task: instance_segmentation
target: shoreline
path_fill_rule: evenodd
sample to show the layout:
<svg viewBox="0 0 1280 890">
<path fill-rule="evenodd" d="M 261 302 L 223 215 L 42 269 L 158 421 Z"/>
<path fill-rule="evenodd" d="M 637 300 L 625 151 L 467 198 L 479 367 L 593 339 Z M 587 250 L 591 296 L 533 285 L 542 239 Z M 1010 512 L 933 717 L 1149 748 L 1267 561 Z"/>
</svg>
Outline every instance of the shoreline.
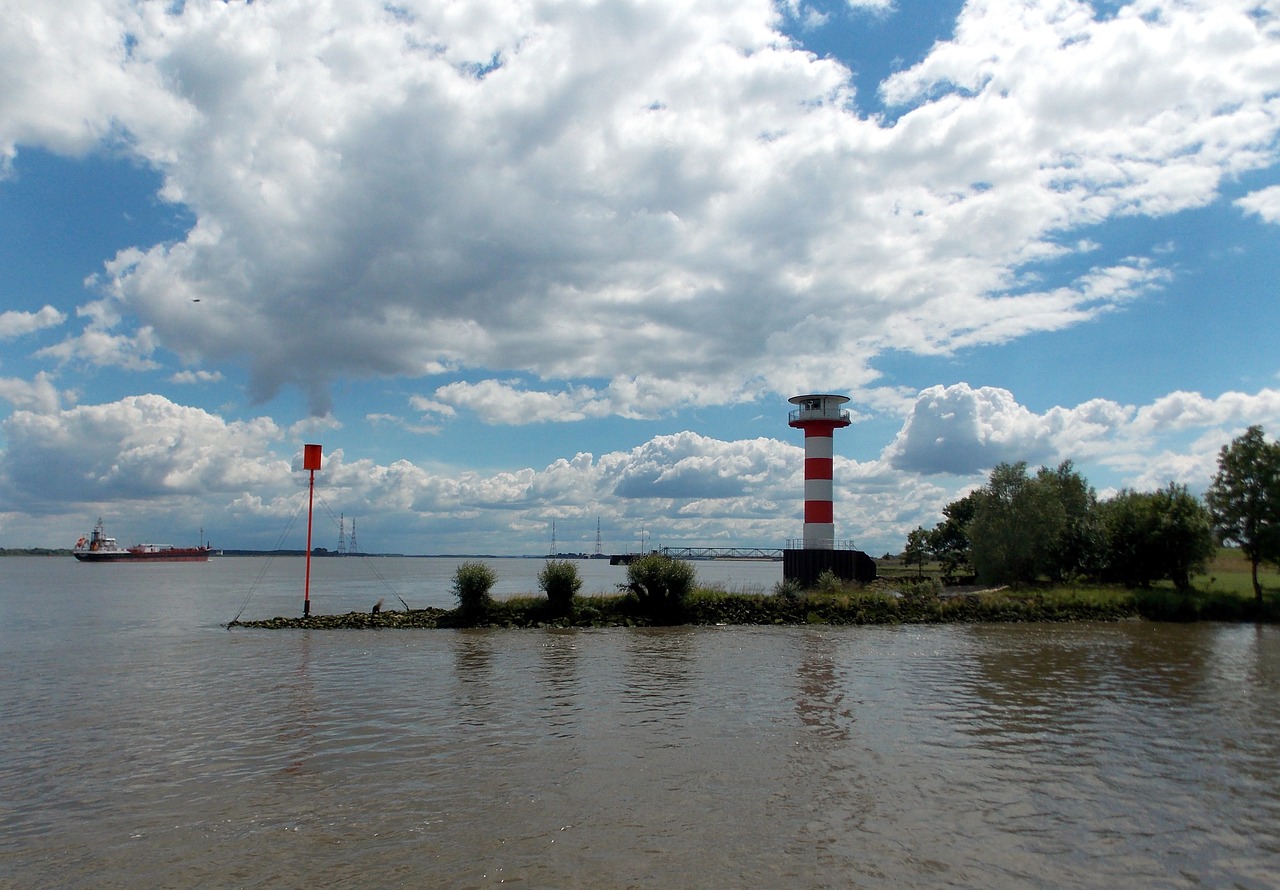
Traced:
<svg viewBox="0 0 1280 890">
<path fill-rule="evenodd" d="M 888 593 L 867 591 L 831 594 L 735 594 L 698 589 L 684 604 L 668 612 L 648 612 L 634 596 L 625 594 L 575 597 L 570 608 L 556 613 L 546 597 L 529 595 L 490 601 L 475 611 L 434 607 L 411 609 L 231 621 L 226 628 L 271 629 L 380 629 L 557 628 L 802 625 L 870 625 L 1148 620 L 1177 622 L 1210 621 L 1277 623 L 1280 619 L 1280 602 L 1269 600 L 1260 605 L 1234 596 L 1199 592 L 1183 594 L 1165 590 L 1019 590 L 1003 589 L 945 591 L 941 594 Z"/>
</svg>

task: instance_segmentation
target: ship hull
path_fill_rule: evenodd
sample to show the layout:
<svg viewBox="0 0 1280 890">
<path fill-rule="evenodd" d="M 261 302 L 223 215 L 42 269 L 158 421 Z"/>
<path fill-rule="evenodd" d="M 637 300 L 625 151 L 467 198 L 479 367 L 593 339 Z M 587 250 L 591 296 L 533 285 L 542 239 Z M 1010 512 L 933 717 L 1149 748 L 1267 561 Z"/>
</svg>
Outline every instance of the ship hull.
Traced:
<svg viewBox="0 0 1280 890">
<path fill-rule="evenodd" d="M 211 551 L 207 548 L 191 548 L 137 553 L 129 551 L 106 552 L 100 551 L 77 552 L 73 554 L 78 561 L 96 563 L 116 562 L 125 563 L 175 562 L 207 562 Z"/>
</svg>

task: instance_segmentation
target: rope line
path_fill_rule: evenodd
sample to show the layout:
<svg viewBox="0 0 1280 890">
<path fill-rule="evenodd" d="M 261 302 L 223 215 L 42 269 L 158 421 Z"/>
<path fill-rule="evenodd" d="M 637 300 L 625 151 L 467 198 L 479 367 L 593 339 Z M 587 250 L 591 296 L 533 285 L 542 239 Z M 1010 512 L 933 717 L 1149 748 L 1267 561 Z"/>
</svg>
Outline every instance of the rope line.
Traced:
<svg viewBox="0 0 1280 890">
<path fill-rule="evenodd" d="M 277 541 L 273 551 L 264 562 L 262 567 L 250 588 L 242 605 L 230 623 L 236 623 L 258 588 L 275 558 L 275 551 L 279 551 L 294 526 L 301 511 L 303 501 L 300 495 L 298 502 L 284 529 Z"/>
<path fill-rule="evenodd" d="M 277 552 L 283 549 L 284 543 L 299 518 L 307 492 L 302 492 L 299 496 L 297 504 L 278 540 L 273 551 L 266 560 L 250 588 L 239 610 L 228 626 L 238 621 L 257 590 L 275 558 Z M 361 554 L 365 564 L 374 576 L 390 594 L 395 596 L 408 610 L 408 606 L 393 585 L 377 568 L 368 554 Z M 329 517 L 335 527 L 340 526 L 341 520 L 322 497 L 316 496 L 315 501 Z"/>
</svg>

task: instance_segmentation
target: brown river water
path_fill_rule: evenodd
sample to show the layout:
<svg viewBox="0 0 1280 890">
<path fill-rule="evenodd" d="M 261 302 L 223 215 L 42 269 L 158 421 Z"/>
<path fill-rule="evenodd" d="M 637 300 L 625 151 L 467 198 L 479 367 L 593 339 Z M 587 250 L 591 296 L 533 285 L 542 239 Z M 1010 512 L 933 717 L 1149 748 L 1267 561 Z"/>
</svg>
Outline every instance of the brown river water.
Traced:
<svg viewBox="0 0 1280 890">
<path fill-rule="evenodd" d="M 1254 625 L 1117 623 L 918 626 L 432 631 L 265 631 L 222 628 L 243 606 L 246 619 L 300 612 L 300 560 L 215 559 L 206 565 L 85 566 L 68 559 L 0 559 L 0 887 L 546 887 L 550 888 L 1275 887 L 1280 883 L 1280 628 Z M 390 607 L 447 603 L 452 562 L 386 559 L 376 569 Z M 363 608 L 382 594 L 330 563 L 316 568 L 316 612 Z M 719 568 L 729 589 L 770 586 L 778 567 Z M 500 578 L 533 591 L 540 560 L 497 560 Z M 593 585 L 611 586 L 606 567 L 591 567 Z"/>
</svg>

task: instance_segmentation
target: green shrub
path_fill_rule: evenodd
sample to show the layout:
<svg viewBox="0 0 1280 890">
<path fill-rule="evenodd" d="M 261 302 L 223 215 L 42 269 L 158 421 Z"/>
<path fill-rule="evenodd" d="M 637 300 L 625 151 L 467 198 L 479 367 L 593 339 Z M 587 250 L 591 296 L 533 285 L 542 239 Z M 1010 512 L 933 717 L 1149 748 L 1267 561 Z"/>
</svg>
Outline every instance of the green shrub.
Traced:
<svg viewBox="0 0 1280 890">
<path fill-rule="evenodd" d="M 800 583 L 795 579 L 786 579 L 777 583 L 773 590 L 774 595 L 789 601 L 795 601 L 800 599 L 803 595 L 803 589 Z"/>
<path fill-rule="evenodd" d="M 574 597 L 580 589 L 583 582 L 579 575 L 577 565 L 567 560 L 548 560 L 539 574 L 538 579 L 539 586 L 546 593 L 553 614 L 567 614 L 571 609 Z"/>
<path fill-rule="evenodd" d="M 694 587 L 695 571 L 690 563 L 655 553 L 634 560 L 628 567 L 627 575 L 630 588 L 646 611 L 655 616 L 671 618 L 679 614 Z"/>
<path fill-rule="evenodd" d="M 916 602 L 935 600 L 943 593 L 943 586 L 937 578 L 926 578 L 914 581 L 908 581 L 900 585 L 900 589 L 903 599 Z"/>
<path fill-rule="evenodd" d="M 824 569 L 818 576 L 815 582 L 814 589 L 823 594 L 838 594 L 844 590 L 844 582 L 830 569 Z"/>
<path fill-rule="evenodd" d="M 459 607 L 463 612 L 472 613 L 483 612 L 491 603 L 490 591 L 496 582 L 496 574 L 487 564 L 476 562 L 465 562 L 457 567 L 453 583 L 453 590 L 458 600 Z"/>
</svg>

